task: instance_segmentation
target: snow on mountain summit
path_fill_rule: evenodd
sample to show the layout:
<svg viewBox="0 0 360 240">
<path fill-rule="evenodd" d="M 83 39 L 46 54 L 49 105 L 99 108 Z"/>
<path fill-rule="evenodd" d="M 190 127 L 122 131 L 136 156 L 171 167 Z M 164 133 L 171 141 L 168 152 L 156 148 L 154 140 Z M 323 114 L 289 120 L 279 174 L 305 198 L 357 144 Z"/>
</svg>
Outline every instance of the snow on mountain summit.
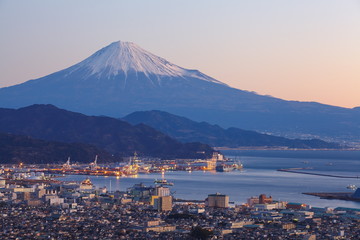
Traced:
<svg viewBox="0 0 360 240">
<path fill-rule="evenodd" d="M 190 70 L 182 68 L 174 64 L 143 49 L 134 43 L 128 42 L 117 41 L 101 49 L 83 61 L 73 66 L 73 70 L 81 68 L 86 68 L 90 75 L 98 75 L 110 77 L 115 76 L 122 72 L 126 75 L 130 72 L 139 72 L 143 73 L 148 77 L 153 75 L 173 77 L 194 77 L 202 80 L 214 82 L 221 84 L 225 84 L 210 77 L 196 70 Z"/>
<path fill-rule="evenodd" d="M 88 67 L 92 70 L 92 74 L 99 73 L 105 71 L 109 75 L 117 75 L 120 70 L 126 73 L 130 71 L 141 72 L 145 73 L 146 75 L 151 74 L 174 76 L 178 76 L 183 74 L 183 69 L 166 61 L 166 60 L 158 57 L 150 53 L 131 42 L 123 42 L 119 41 L 113 43 L 97 52 L 79 64 L 82 67 Z"/>
</svg>

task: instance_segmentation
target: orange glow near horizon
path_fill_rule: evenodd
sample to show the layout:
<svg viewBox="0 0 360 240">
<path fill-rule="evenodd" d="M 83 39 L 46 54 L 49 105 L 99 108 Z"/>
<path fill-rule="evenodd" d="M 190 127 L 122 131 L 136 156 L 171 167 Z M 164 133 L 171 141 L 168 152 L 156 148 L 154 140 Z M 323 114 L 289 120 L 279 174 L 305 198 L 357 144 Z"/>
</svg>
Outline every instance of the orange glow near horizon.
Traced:
<svg viewBox="0 0 360 240">
<path fill-rule="evenodd" d="M 50 1 L 33 1 L 29 2 L 3 1 L 0 8 L 0 30 L 3 34 L 0 40 L 0 88 L 39 78 L 74 65 L 112 42 L 120 40 L 133 42 L 150 52 L 184 68 L 196 69 L 233 87 L 288 100 L 311 101 L 350 108 L 360 106 L 360 72 L 359 68 L 360 58 L 360 3 L 356 1 L 339 1 L 335 0 L 319 1 L 288 0 L 218 1 L 213 0 L 181 1 L 130 1 L 125 4 L 121 1 L 111 1 L 105 5 L 100 2 L 88 4 L 86 0 L 72 2 L 55 4 Z"/>
</svg>

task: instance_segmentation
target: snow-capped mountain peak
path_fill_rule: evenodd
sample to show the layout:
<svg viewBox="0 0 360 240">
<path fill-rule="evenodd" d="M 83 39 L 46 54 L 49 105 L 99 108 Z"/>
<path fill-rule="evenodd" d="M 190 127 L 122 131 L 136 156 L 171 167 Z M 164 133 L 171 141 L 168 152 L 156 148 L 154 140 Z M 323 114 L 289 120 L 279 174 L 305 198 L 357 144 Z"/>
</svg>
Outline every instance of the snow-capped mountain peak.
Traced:
<svg viewBox="0 0 360 240">
<path fill-rule="evenodd" d="M 81 68 L 86 68 L 90 75 L 98 75 L 110 77 L 118 75 L 119 73 L 123 73 L 126 75 L 130 72 L 139 72 L 143 73 L 148 77 L 154 75 L 172 77 L 195 77 L 207 81 L 215 82 L 220 84 L 224 84 L 198 71 L 185 69 L 171 63 L 166 60 L 151 53 L 143 49 L 136 44 L 131 42 L 116 41 L 98 51 L 86 59 L 74 66 L 73 70 Z"/>
</svg>

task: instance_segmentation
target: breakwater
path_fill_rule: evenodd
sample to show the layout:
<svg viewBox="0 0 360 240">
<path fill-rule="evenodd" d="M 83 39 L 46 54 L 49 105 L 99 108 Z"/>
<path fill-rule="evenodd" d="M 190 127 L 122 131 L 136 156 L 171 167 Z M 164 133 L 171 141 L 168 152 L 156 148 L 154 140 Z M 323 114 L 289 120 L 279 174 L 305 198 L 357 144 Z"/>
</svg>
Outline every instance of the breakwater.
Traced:
<svg viewBox="0 0 360 240">
<path fill-rule="evenodd" d="M 289 169 L 277 169 L 277 171 L 293 173 L 302 174 L 312 175 L 319 176 L 329 177 L 340 178 L 355 179 L 359 179 L 360 177 L 358 176 L 345 176 L 341 175 L 325 174 L 320 173 L 306 172 L 301 170 L 307 170 L 310 168 L 291 168 Z"/>
<path fill-rule="evenodd" d="M 340 200 L 353 201 L 360 202 L 360 199 L 355 197 L 353 197 L 353 193 L 351 192 L 340 192 L 330 193 L 322 192 L 320 193 L 304 193 L 302 194 L 309 195 L 319 197 L 323 199 L 335 199 Z"/>
</svg>

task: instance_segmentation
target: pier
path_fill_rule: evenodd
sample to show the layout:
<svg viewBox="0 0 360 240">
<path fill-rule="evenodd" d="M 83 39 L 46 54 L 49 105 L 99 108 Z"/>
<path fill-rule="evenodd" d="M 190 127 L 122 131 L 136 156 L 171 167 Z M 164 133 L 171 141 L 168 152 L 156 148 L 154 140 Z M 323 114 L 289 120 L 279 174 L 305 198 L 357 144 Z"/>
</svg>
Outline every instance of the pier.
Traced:
<svg viewBox="0 0 360 240">
<path fill-rule="evenodd" d="M 173 198 L 173 202 L 182 203 L 188 203 L 201 204 L 205 204 L 205 200 L 189 200 L 183 199 Z M 235 204 L 235 202 L 231 201 L 229 201 L 229 204 Z"/>
<path fill-rule="evenodd" d="M 355 179 L 359 179 L 360 177 L 358 176 L 345 176 L 329 174 L 316 173 L 300 171 L 301 170 L 307 170 L 312 168 L 291 168 L 289 169 L 278 169 L 277 171 L 293 173 L 302 174 L 312 175 L 319 176 L 329 177 L 340 178 Z"/>
<path fill-rule="evenodd" d="M 182 203 L 191 203 L 198 204 L 200 203 L 205 204 L 205 201 L 203 200 L 191 200 L 181 199 L 175 198 L 174 197 L 173 202 Z"/>
<path fill-rule="evenodd" d="M 322 199 L 335 199 L 340 200 L 353 201 L 360 202 L 360 198 L 353 197 L 353 193 L 351 192 L 335 192 L 331 193 L 321 192 L 322 193 L 318 192 L 319 193 L 313 192 L 315 193 L 303 193 L 301 194 L 308 195 L 319 197 Z"/>
</svg>

